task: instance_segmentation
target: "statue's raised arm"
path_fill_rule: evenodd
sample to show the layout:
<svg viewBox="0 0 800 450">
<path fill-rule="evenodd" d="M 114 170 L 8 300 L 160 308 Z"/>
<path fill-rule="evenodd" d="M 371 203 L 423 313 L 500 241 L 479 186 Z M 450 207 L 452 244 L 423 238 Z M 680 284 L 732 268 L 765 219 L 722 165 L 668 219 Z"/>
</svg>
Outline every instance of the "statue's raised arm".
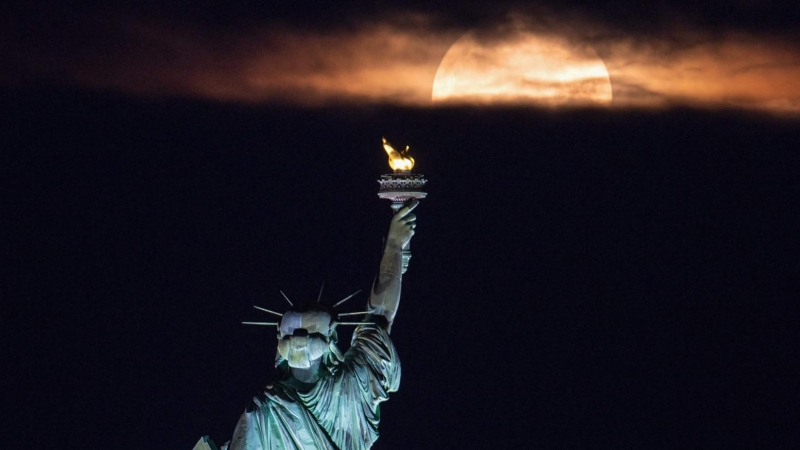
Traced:
<svg viewBox="0 0 800 450">
<path fill-rule="evenodd" d="M 398 308 L 400 300 L 402 273 L 402 251 L 409 243 L 415 232 L 416 222 L 416 217 L 412 212 L 420 202 L 414 199 L 396 212 L 391 221 L 381 261 L 378 275 L 373 286 L 368 306 L 373 315 L 383 316 L 388 323 L 388 329 L 390 329 Z"/>
</svg>

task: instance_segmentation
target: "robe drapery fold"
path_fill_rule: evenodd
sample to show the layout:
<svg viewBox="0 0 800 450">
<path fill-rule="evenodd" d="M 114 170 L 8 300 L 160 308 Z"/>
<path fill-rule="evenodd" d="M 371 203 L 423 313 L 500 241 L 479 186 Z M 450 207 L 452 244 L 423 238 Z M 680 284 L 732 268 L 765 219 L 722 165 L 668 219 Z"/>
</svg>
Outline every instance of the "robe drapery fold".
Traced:
<svg viewBox="0 0 800 450">
<path fill-rule="evenodd" d="M 368 450 L 378 437 L 377 429 L 380 417 L 379 404 L 388 399 L 388 395 L 399 388 L 401 371 L 399 358 L 386 330 L 378 325 L 361 325 L 354 331 L 350 349 L 344 354 L 344 361 L 339 364 L 332 373 L 327 373 L 313 385 L 302 383 L 290 376 L 269 386 L 262 395 L 255 397 L 238 422 L 228 450 Z"/>
</svg>

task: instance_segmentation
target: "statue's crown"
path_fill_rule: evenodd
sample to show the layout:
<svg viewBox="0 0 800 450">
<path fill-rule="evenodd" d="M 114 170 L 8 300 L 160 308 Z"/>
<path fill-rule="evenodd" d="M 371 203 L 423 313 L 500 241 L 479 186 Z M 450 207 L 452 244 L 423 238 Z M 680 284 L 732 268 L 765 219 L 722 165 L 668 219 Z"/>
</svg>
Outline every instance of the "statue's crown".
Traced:
<svg viewBox="0 0 800 450">
<path fill-rule="evenodd" d="M 282 318 L 286 312 L 291 311 L 299 313 L 315 311 L 326 312 L 331 318 L 331 327 L 338 325 L 357 325 L 370 324 L 373 322 L 349 322 L 340 320 L 341 317 L 363 315 L 369 315 L 372 311 L 364 311 L 340 313 L 337 310 L 338 307 L 362 291 L 357 291 L 332 305 L 329 305 L 321 302 L 322 298 L 322 287 L 320 293 L 316 301 L 311 301 L 296 305 L 286 295 L 283 291 L 279 291 L 285 300 L 289 303 L 290 307 L 282 313 L 258 306 L 253 305 L 256 309 L 278 316 Z M 280 326 L 280 321 L 276 322 L 241 322 L 247 325 L 265 325 Z"/>
</svg>

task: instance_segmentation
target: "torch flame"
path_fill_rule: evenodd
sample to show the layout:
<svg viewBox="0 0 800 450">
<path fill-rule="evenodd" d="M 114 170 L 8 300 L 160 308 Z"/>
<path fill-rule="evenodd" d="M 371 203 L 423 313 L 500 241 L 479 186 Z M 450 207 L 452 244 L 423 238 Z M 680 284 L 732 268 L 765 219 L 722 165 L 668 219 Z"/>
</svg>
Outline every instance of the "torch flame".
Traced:
<svg viewBox="0 0 800 450">
<path fill-rule="evenodd" d="M 406 155 L 409 149 L 408 145 L 405 150 L 399 152 L 390 145 L 385 138 L 382 138 L 383 146 L 389 157 L 389 164 L 392 169 L 396 171 L 410 171 L 414 165 L 414 159 L 411 157 Z"/>
</svg>

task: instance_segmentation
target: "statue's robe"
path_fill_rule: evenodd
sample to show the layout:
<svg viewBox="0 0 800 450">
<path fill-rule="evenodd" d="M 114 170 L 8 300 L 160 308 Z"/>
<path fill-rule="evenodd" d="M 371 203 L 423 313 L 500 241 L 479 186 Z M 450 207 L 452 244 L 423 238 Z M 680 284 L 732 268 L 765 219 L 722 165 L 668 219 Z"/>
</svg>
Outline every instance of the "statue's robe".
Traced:
<svg viewBox="0 0 800 450">
<path fill-rule="evenodd" d="M 228 450 L 318 449 L 331 450 L 368 450 L 378 437 L 377 429 L 380 416 L 379 404 L 388 399 L 388 393 L 398 390 L 400 378 L 400 360 L 386 330 L 378 325 L 362 325 L 355 329 L 350 349 L 345 353 L 343 361 L 314 384 L 305 384 L 290 376 L 269 386 L 263 394 L 255 397 L 238 422 Z"/>
</svg>

